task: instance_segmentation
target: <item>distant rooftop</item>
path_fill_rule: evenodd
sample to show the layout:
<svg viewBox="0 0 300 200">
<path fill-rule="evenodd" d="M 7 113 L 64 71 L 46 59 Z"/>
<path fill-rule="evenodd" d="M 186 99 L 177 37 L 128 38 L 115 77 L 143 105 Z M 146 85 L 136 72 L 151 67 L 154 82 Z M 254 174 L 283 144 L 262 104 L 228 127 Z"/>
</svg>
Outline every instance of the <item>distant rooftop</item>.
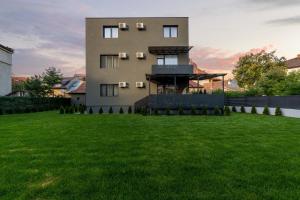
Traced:
<svg viewBox="0 0 300 200">
<path fill-rule="evenodd" d="M 0 49 L 2 49 L 10 53 L 13 53 L 15 51 L 13 49 L 8 47 L 1 44 L 0 45 Z"/>
<path fill-rule="evenodd" d="M 288 69 L 299 68 L 300 66 L 300 53 L 297 57 L 286 61 Z"/>
</svg>

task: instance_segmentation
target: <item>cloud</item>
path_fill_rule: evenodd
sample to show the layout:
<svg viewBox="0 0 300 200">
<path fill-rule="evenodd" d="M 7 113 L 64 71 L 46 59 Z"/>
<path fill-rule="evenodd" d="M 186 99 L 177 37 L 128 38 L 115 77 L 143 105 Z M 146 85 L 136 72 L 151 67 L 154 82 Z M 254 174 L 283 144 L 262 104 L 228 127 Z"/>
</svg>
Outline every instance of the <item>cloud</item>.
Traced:
<svg viewBox="0 0 300 200">
<path fill-rule="evenodd" d="M 291 17 L 278 19 L 268 21 L 265 23 L 272 25 L 300 25 L 300 16 L 293 16 L 295 17 Z"/>
<path fill-rule="evenodd" d="M 235 65 L 239 59 L 241 57 L 247 54 L 254 53 L 258 53 L 262 51 L 262 50 L 267 51 L 274 49 L 273 45 L 269 45 L 261 48 L 255 48 L 248 50 L 250 51 L 242 52 L 232 53 L 228 51 L 220 49 L 208 47 L 196 47 L 190 51 L 190 58 L 197 64 L 199 68 L 211 73 L 221 72 L 228 73 L 230 74 Z"/>
<path fill-rule="evenodd" d="M 291 6 L 300 5 L 300 1 L 298 0 L 247 0 L 248 2 L 258 5 L 262 5 L 266 7 L 282 7 Z"/>
</svg>

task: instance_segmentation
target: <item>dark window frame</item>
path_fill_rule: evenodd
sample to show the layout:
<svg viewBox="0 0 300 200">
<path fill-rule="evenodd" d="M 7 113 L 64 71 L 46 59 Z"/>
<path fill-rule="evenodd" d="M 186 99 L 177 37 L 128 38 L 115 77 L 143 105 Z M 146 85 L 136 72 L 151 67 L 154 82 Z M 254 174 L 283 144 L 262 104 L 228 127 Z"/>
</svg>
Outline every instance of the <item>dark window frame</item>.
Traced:
<svg viewBox="0 0 300 200">
<path fill-rule="evenodd" d="M 103 34 L 103 38 L 108 39 L 115 39 L 119 37 L 119 33 L 118 32 L 118 37 L 114 38 L 113 36 L 112 38 L 112 32 L 113 34 L 112 29 L 113 28 L 117 28 L 119 32 L 119 27 L 116 25 L 104 25 L 102 29 Z M 110 28 L 111 30 L 110 37 L 105 37 L 105 30 L 106 28 Z"/>
<path fill-rule="evenodd" d="M 118 97 L 119 95 L 119 89 L 118 84 L 100 84 L 100 97 Z M 110 95 L 108 95 L 108 86 L 113 86 L 112 96 Z M 103 86 L 105 87 L 105 91 L 103 95 L 102 89 L 102 85 Z M 115 87 L 117 88 L 117 94 L 116 96 Z"/>
<path fill-rule="evenodd" d="M 114 68 L 110 68 L 106 66 L 104 68 L 102 65 L 102 60 L 103 58 L 101 57 L 108 56 L 116 56 L 118 60 L 119 58 L 118 54 L 100 54 L 99 59 L 100 57 L 100 64 L 99 65 L 100 69 L 115 69 L 119 67 L 119 63 L 118 62 L 118 66 Z"/>
<path fill-rule="evenodd" d="M 162 59 L 163 61 L 163 65 L 166 65 L 166 56 L 177 56 L 177 62 L 179 62 L 179 58 L 178 54 L 168 54 L 166 55 L 158 55 L 156 59 L 156 64 L 159 65 L 158 62 L 159 59 Z"/>
<path fill-rule="evenodd" d="M 163 25 L 163 37 L 166 38 L 178 38 L 179 28 L 179 26 L 177 25 Z M 177 28 L 176 35 L 176 37 L 172 37 L 171 34 L 172 36 L 171 32 L 171 28 L 175 28 L 176 27 Z M 165 33 L 164 35 L 165 31 L 165 28 L 169 28 L 169 36 L 167 37 L 165 37 Z"/>
</svg>

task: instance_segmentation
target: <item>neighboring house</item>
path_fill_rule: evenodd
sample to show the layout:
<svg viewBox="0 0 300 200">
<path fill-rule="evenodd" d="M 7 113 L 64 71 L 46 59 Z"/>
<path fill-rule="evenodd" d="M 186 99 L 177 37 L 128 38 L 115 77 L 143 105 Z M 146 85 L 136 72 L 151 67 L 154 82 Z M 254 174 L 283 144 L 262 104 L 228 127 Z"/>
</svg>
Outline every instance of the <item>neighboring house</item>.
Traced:
<svg viewBox="0 0 300 200">
<path fill-rule="evenodd" d="M 86 91 L 86 83 L 87 82 L 83 81 L 78 88 L 68 93 L 71 97 L 71 103 L 74 105 L 85 105 Z"/>
<path fill-rule="evenodd" d="M 223 88 L 223 82 L 222 80 L 218 78 L 214 78 L 205 83 L 203 83 L 203 87 L 208 93 L 212 93 L 213 91 L 222 90 Z M 224 91 L 241 91 L 241 89 L 238 85 L 236 80 L 228 79 L 230 80 L 224 80 Z"/>
<path fill-rule="evenodd" d="M 12 55 L 14 51 L 14 50 L 8 47 L 4 46 L 0 44 L 0 96 L 4 96 L 12 92 L 11 78 L 12 70 Z"/>
<path fill-rule="evenodd" d="M 12 87 L 12 92 L 7 96 L 26 96 L 29 94 L 25 91 L 23 83 L 28 79 L 31 77 L 29 76 L 20 76 L 14 75 L 11 77 Z"/>
<path fill-rule="evenodd" d="M 85 75 L 81 74 L 76 74 L 72 77 L 64 77 L 61 82 L 62 83 L 56 84 L 54 85 L 52 89 L 55 97 L 56 96 L 70 97 L 69 93 L 75 90 L 84 82 L 85 82 Z"/>
<path fill-rule="evenodd" d="M 297 57 L 286 61 L 287 65 L 288 71 L 289 72 L 300 70 L 300 53 Z"/>
<path fill-rule="evenodd" d="M 216 106 L 216 102 L 222 101 L 211 101 L 199 95 L 183 95 L 188 87 L 191 80 L 197 80 L 197 83 L 201 80 L 209 79 L 220 76 L 225 76 L 225 74 L 198 74 L 193 72 L 193 65 L 189 65 L 189 51 L 192 47 L 189 44 L 188 17 L 138 17 L 136 18 L 86 18 L 86 74 L 86 105 L 95 109 L 99 109 L 100 105 L 106 112 L 110 106 L 115 110 L 121 107 L 125 108 L 129 106 L 144 106 L 148 108 L 154 108 L 177 107 L 181 102 L 183 106 L 192 106 L 192 102 L 196 102 L 193 106 L 203 106 L 206 101 L 208 106 Z M 222 106 L 224 102 L 223 103 L 217 106 Z"/>
</svg>

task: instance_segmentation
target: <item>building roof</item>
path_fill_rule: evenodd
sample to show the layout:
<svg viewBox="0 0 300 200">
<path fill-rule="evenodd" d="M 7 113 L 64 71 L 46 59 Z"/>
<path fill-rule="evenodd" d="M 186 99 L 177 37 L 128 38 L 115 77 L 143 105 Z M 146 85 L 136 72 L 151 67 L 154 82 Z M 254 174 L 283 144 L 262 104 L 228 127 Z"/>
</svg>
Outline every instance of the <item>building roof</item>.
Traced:
<svg viewBox="0 0 300 200">
<path fill-rule="evenodd" d="M 176 54 L 183 53 L 188 53 L 192 47 L 193 46 L 152 46 L 148 47 L 148 49 L 151 54 L 162 55 Z"/>
<path fill-rule="evenodd" d="M 300 68 L 300 55 L 297 56 L 297 57 L 286 61 L 286 62 L 288 69 L 299 68 Z"/>
<path fill-rule="evenodd" d="M 10 53 L 13 53 L 15 51 L 13 49 L 8 47 L 1 44 L 0 45 L 0 49 L 4 49 L 2 50 L 6 51 Z"/>
<path fill-rule="evenodd" d="M 198 83 L 193 80 L 189 80 L 189 88 L 198 88 Z M 203 88 L 203 85 L 199 84 L 199 88 Z"/>
<path fill-rule="evenodd" d="M 25 82 L 26 80 L 30 78 L 31 77 L 25 76 L 13 76 L 11 77 L 12 83 L 12 84 L 16 84 L 21 82 Z"/>
<path fill-rule="evenodd" d="M 86 81 L 82 82 L 80 86 L 76 89 L 68 93 L 71 94 L 85 94 L 86 92 L 86 82 L 84 82 Z"/>
</svg>

